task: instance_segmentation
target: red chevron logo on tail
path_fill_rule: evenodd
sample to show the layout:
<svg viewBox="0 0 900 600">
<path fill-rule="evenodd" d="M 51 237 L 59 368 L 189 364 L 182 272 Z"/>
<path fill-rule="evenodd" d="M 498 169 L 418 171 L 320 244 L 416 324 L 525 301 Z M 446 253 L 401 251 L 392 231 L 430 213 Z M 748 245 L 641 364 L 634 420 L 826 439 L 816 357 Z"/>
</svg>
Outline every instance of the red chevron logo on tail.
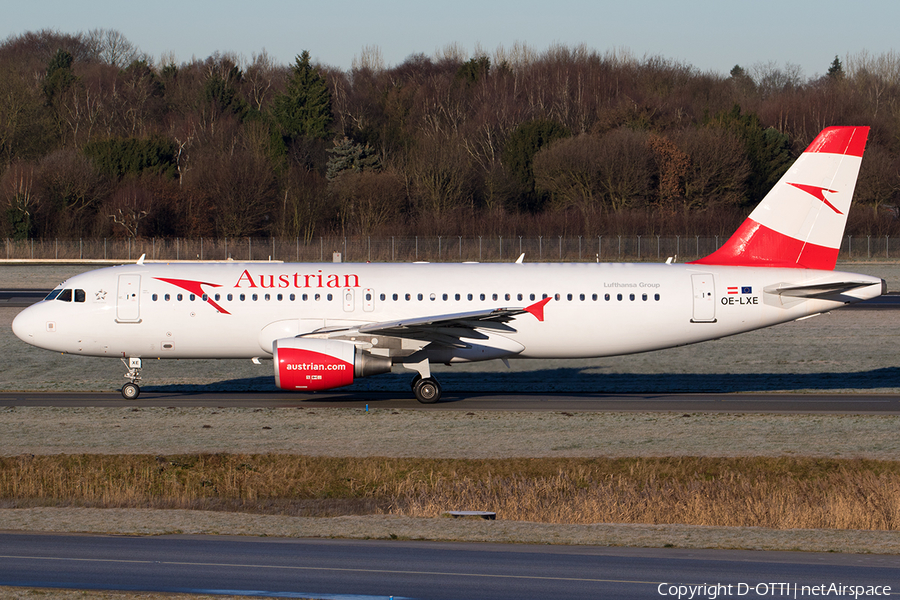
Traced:
<svg viewBox="0 0 900 600">
<path fill-rule="evenodd" d="M 832 204 L 824 197 L 824 192 L 835 193 L 837 191 L 826 188 L 817 186 L 787 182 L 788 184 L 805 192 L 811 195 L 822 202 L 836 213 L 839 214 L 843 214 Z"/>
</svg>

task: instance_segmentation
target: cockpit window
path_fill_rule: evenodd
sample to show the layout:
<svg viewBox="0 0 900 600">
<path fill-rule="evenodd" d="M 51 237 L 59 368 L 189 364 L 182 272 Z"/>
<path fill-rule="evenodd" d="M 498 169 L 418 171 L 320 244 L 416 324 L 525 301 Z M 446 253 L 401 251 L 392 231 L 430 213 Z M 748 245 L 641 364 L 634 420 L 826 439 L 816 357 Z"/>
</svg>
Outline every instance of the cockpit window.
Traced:
<svg viewBox="0 0 900 600">
<path fill-rule="evenodd" d="M 64 289 L 62 290 L 54 290 L 44 299 L 49 300 L 56 300 L 66 302 L 75 302 L 84 303 L 86 300 L 86 292 L 82 289 Z"/>
</svg>

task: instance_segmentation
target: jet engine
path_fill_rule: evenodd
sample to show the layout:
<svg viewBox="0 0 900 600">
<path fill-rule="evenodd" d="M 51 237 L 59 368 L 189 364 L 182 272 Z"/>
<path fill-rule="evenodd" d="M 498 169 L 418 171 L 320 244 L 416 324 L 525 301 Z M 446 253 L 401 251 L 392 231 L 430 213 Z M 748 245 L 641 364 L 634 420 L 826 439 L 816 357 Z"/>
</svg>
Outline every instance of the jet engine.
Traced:
<svg viewBox="0 0 900 600">
<path fill-rule="evenodd" d="M 280 389 L 312 391 L 323 390 L 352 384 L 355 378 L 391 372 L 392 360 L 386 356 L 375 355 L 347 341 L 312 338 L 283 338 L 276 341 L 273 346 L 276 384 Z"/>
</svg>

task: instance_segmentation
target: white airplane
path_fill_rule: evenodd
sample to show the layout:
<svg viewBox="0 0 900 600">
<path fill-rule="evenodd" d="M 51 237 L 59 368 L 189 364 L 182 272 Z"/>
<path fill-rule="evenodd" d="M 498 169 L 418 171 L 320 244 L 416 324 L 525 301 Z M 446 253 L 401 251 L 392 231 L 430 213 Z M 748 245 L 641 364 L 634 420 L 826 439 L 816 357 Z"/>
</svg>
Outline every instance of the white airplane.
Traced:
<svg viewBox="0 0 900 600">
<path fill-rule="evenodd" d="M 720 338 L 814 315 L 886 293 L 885 281 L 872 276 L 833 272 L 868 133 L 868 127 L 836 127 L 823 130 L 735 233 L 717 252 L 688 264 L 555 263 L 515 264 L 429 264 L 151 263 L 145 261 L 87 272 L 68 279 L 40 302 L 22 311 L 11 325 L 17 337 L 31 345 L 64 353 L 120 358 L 128 369 L 123 397 L 137 398 L 143 358 L 273 358 L 276 385 L 285 390 L 314 391 L 349 385 L 357 378 L 389 372 L 395 364 L 416 372 L 411 388 L 419 402 L 438 402 L 442 388 L 432 376 L 429 365 L 497 359 L 603 357 L 656 350 Z"/>
</svg>

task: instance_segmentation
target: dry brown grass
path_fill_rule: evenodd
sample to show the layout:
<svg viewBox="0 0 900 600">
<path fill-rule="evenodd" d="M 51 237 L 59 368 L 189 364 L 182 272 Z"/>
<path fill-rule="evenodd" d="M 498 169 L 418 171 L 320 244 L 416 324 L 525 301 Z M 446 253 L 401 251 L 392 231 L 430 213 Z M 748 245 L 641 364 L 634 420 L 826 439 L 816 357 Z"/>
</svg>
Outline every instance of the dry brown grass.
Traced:
<svg viewBox="0 0 900 600">
<path fill-rule="evenodd" d="M 504 520 L 572 524 L 605 523 L 689 524 L 712 526 L 751 526 L 778 529 L 829 529 L 900 530 L 900 462 L 888 461 L 797 458 L 672 458 L 459 460 L 387 458 L 342 458 L 277 455 L 214 455 L 145 456 L 141 455 L 71 455 L 0 458 L 0 505 L 7 507 L 62 506 L 183 508 L 307 516 L 390 514 L 429 517 L 453 509 L 491 510 Z"/>
</svg>

